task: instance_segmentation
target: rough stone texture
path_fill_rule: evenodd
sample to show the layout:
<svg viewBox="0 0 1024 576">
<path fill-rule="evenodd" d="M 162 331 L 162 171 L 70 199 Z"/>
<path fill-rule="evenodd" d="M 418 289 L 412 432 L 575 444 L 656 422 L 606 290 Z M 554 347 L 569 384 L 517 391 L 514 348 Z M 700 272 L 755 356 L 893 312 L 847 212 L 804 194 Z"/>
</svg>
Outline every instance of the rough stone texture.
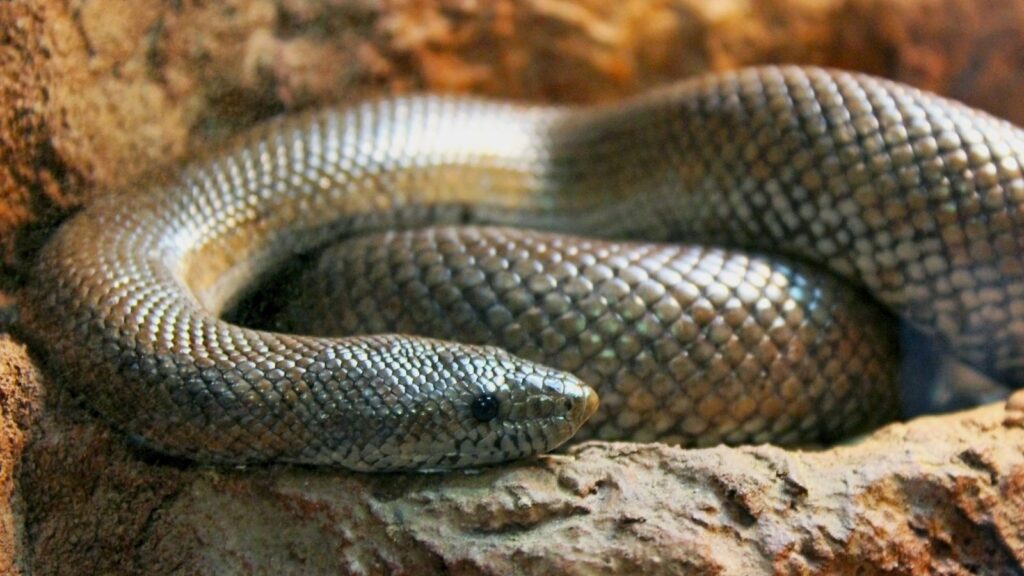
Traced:
<svg viewBox="0 0 1024 576">
<path fill-rule="evenodd" d="M 408 572 L 502 573 L 558 570 L 582 572 L 1019 573 L 1024 562 L 1024 431 L 1005 425 L 1001 406 L 887 428 L 858 446 L 811 454 L 763 448 L 686 451 L 654 445 L 588 444 L 564 456 L 489 470 L 479 475 L 362 477 L 309 469 L 203 469 L 136 451 L 49 379 L 44 407 L 38 378 L 21 344 L 0 337 L 0 573 L 84 574 Z M 218 2 L 164 0 L 9 0 L 0 4 L 0 291 L 15 291 L 25 263 L 59 218 L 94 194 L 144 178 L 260 119 L 280 112 L 377 92 L 432 88 L 561 101 L 608 100 L 685 75 L 757 62 L 815 63 L 864 70 L 936 90 L 1023 123 L 1024 0 L 571 0 L 384 0 L 229 0 Z M 9 323 L 9 295 L 0 294 L 0 327 Z M 36 439 L 19 459 L 29 433 Z"/>
<path fill-rule="evenodd" d="M 16 574 L 22 570 L 21 561 L 16 557 L 24 532 L 24 517 L 20 512 L 24 505 L 23 497 L 15 492 L 15 479 L 20 470 L 20 464 L 22 456 L 42 404 L 42 388 L 39 375 L 24 346 L 12 340 L 8 335 L 0 334 L 0 574 Z"/>
<path fill-rule="evenodd" d="M 51 405 L 20 481 L 28 509 L 28 553 L 36 573 L 126 574 L 143 573 L 249 574 L 420 573 L 449 572 L 465 574 L 552 573 L 886 573 L 901 574 L 1014 573 L 1024 561 L 1024 428 L 1003 426 L 1004 408 L 995 405 L 947 417 L 927 417 L 883 429 L 855 445 L 819 452 L 787 451 L 771 447 L 684 450 L 661 445 L 586 443 L 560 455 L 485 470 L 477 474 L 370 476 L 304 468 L 216 469 L 166 461 L 132 450 L 125 441 L 63 397 Z"/>
</svg>

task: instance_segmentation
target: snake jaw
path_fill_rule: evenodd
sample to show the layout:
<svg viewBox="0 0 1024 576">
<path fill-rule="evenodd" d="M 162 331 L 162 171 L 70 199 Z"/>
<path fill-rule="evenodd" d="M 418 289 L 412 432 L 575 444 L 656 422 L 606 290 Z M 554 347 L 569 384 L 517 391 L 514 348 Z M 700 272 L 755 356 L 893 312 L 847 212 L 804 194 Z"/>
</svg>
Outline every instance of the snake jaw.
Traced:
<svg viewBox="0 0 1024 576">
<path fill-rule="evenodd" d="M 519 359 L 498 348 L 488 347 L 487 354 L 499 358 L 504 371 L 505 386 L 500 392 L 504 405 L 500 418 L 493 422 L 497 435 L 479 444 L 486 445 L 487 452 L 493 451 L 493 459 L 488 456 L 489 462 L 497 462 L 509 459 L 509 454 L 526 457 L 551 451 L 569 441 L 596 410 L 599 403 L 597 392 L 572 374 Z"/>
</svg>

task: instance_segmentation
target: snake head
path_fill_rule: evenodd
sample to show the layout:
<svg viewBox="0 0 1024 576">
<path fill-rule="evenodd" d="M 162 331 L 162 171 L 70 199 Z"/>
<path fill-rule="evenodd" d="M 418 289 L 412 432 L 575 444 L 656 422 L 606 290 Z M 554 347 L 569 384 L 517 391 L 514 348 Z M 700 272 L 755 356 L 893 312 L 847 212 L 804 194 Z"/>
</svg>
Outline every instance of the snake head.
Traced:
<svg viewBox="0 0 1024 576">
<path fill-rule="evenodd" d="M 349 448 L 334 459 L 347 467 L 367 471 L 390 471 L 401 470 L 436 471 L 496 463 L 550 451 L 569 440 L 598 407 L 598 394 L 572 375 L 515 357 L 499 348 L 456 344 L 422 338 L 412 339 L 396 337 L 389 347 L 376 351 L 387 358 L 369 358 L 370 364 L 387 368 L 373 371 L 360 396 L 366 405 L 355 411 L 362 421 L 343 423 L 344 433 L 338 436 Z"/>
</svg>

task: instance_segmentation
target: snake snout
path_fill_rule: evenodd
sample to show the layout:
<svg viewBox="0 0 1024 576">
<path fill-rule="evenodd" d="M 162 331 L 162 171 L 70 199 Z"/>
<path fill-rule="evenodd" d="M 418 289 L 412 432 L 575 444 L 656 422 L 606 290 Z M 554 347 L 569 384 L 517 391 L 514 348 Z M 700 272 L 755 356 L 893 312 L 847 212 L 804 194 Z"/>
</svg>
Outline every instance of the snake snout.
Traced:
<svg viewBox="0 0 1024 576">
<path fill-rule="evenodd" d="M 548 451 L 569 440 L 596 411 L 600 403 L 598 393 L 575 375 L 535 365 L 536 372 L 524 378 L 521 383 L 532 400 L 524 404 L 528 412 L 533 412 L 532 416 L 549 423 L 545 434 L 549 442 Z"/>
<path fill-rule="evenodd" d="M 572 420 L 580 426 L 586 422 L 596 412 L 600 404 L 599 394 L 589 386 L 583 385 L 583 398 L 582 402 L 577 402 L 572 413 Z"/>
<path fill-rule="evenodd" d="M 563 399 L 563 405 L 565 418 L 574 433 L 596 412 L 600 403 L 599 395 L 595 390 L 571 374 L 557 373 L 559 392 Z"/>
</svg>

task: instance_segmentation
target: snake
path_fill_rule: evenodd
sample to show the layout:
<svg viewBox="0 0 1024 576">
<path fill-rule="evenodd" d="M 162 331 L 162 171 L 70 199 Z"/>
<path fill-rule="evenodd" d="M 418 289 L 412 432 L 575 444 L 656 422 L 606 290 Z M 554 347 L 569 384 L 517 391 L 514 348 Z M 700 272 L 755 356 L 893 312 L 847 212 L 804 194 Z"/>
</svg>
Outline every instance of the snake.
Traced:
<svg viewBox="0 0 1024 576">
<path fill-rule="evenodd" d="M 233 464 L 273 462 L 332 465 L 359 471 L 440 470 L 502 462 L 553 450 L 576 435 L 694 444 L 828 440 L 893 415 L 899 351 L 890 327 L 894 317 L 943 342 L 963 361 L 1010 385 L 1024 379 L 1024 133 L 1009 122 L 929 92 L 858 72 L 789 65 L 753 67 L 698 76 L 618 102 L 585 106 L 563 106 L 428 93 L 357 102 L 271 120 L 165 175 L 97 198 L 61 226 L 40 250 L 24 290 L 21 323 L 60 378 L 113 426 L 157 451 L 202 462 Z M 318 297 L 346 288 L 350 295 L 319 305 L 303 299 L 297 309 L 330 325 L 304 331 L 239 323 L 229 315 L 261 283 L 275 283 L 283 275 Z M 333 242 L 358 248 L 341 254 L 329 250 L 307 273 L 289 272 L 288 264 Z"/>
</svg>

